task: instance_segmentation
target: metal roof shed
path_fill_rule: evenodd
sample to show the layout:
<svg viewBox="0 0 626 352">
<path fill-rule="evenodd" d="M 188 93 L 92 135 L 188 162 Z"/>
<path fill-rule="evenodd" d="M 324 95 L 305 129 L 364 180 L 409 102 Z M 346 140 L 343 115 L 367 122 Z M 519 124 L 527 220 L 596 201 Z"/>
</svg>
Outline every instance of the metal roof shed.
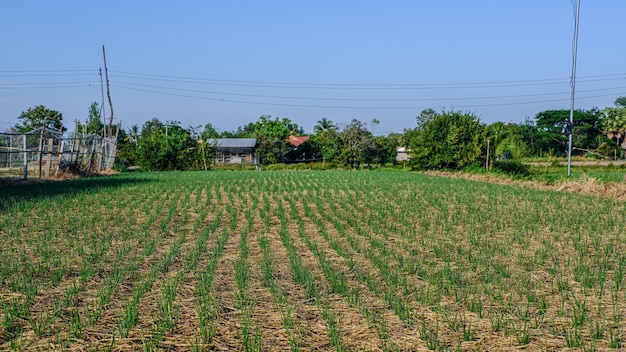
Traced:
<svg viewBox="0 0 626 352">
<path fill-rule="evenodd" d="M 227 163 L 237 163 L 254 162 L 254 153 L 256 146 L 256 138 L 223 138 L 221 139 L 207 139 L 207 143 L 215 146 L 217 150 L 216 162 Z"/>
</svg>

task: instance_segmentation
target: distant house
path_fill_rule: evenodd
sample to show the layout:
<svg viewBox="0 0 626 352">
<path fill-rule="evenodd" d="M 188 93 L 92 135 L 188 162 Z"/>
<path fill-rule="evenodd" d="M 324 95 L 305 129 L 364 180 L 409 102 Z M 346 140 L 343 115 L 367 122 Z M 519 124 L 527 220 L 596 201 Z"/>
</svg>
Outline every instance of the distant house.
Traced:
<svg viewBox="0 0 626 352">
<path fill-rule="evenodd" d="M 290 135 L 288 139 L 286 140 L 289 144 L 295 148 L 299 148 L 298 147 L 309 139 L 309 136 L 296 136 Z"/>
<path fill-rule="evenodd" d="M 215 146 L 217 151 L 215 161 L 217 163 L 230 163 L 234 164 L 247 163 L 254 163 L 255 161 L 254 155 L 257 142 L 255 138 L 224 138 L 222 139 L 207 139 L 207 143 Z"/>
<path fill-rule="evenodd" d="M 396 161 L 401 162 L 409 161 L 410 159 L 410 154 L 409 156 L 410 149 L 409 151 L 408 147 L 397 147 Z"/>
</svg>

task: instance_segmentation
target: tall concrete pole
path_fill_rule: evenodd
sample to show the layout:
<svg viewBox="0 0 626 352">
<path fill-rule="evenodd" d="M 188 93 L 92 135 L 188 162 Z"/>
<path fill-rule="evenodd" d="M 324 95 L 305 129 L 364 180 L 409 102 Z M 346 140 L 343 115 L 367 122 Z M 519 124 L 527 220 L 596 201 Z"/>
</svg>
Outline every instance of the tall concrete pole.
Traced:
<svg viewBox="0 0 626 352">
<path fill-rule="evenodd" d="M 569 136 L 568 147 L 568 156 L 567 177 L 571 176 L 571 166 L 572 150 L 573 128 L 574 103 L 575 93 L 576 64 L 577 56 L 578 32 L 579 24 L 579 20 L 580 0 L 577 0 L 576 10 L 575 17 L 575 29 L 573 47 L 572 76 L 571 74 L 571 94 L 570 111 L 568 131 Z"/>
</svg>

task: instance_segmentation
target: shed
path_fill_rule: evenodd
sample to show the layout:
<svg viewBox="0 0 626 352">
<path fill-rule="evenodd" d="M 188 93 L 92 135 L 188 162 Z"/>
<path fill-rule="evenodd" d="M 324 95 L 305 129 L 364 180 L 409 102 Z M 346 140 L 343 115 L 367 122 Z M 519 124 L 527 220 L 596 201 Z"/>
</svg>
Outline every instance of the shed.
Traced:
<svg viewBox="0 0 626 352">
<path fill-rule="evenodd" d="M 254 155 L 257 142 L 255 138 L 223 138 L 221 139 L 207 139 L 207 143 L 216 146 L 216 155 L 215 162 L 220 163 L 255 163 Z"/>
<path fill-rule="evenodd" d="M 397 147 L 396 161 L 400 162 L 409 161 L 410 159 L 410 151 L 407 147 L 401 146 L 403 147 Z"/>
</svg>

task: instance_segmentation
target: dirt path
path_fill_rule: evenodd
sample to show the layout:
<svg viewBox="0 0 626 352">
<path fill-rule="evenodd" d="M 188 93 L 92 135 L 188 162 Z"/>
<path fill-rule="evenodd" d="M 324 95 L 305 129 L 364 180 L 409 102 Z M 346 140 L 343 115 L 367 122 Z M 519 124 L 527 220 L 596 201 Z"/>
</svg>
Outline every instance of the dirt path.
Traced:
<svg viewBox="0 0 626 352">
<path fill-rule="evenodd" d="M 626 160 L 618 160 L 614 161 L 608 160 L 599 160 L 597 161 L 572 161 L 571 164 L 573 166 L 585 166 L 589 167 L 598 166 L 621 166 L 626 165 Z M 549 166 L 553 164 L 552 162 L 531 162 L 527 165 L 536 166 Z M 559 165 L 566 166 L 568 162 L 564 161 L 558 163 Z"/>
</svg>

